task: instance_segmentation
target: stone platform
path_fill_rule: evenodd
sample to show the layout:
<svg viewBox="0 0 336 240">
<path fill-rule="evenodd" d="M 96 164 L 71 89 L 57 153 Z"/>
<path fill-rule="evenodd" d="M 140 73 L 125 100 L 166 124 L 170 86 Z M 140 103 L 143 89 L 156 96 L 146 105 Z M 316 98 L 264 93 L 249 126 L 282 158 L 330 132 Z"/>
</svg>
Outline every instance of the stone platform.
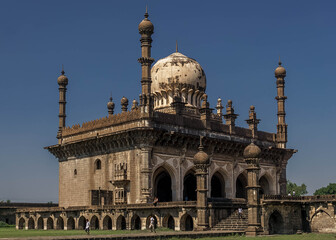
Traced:
<svg viewBox="0 0 336 240">
<path fill-rule="evenodd" d="M 23 239 L 28 240 L 69 240 L 67 239 L 76 240 L 130 240 L 153 239 L 159 239 L 180 238 L 189 238 L 191 239 L 207 237 L 221 237 L 233 235 L 237 234 L 242 235 L 245 233 L 242 231 L 234 231 L 236 232 L 228 231 L 207 231 L 203 232 L 191 231 L 184 231 L 182 232 L 166 232 L 150 233 L 128 234 L 124 234 L 102 235 L 89 235 L 67 236 L 54 236 L 28 237 Z M 24 238 L 0 238 L 2 240 L 21 240 Z"/>
</svg>

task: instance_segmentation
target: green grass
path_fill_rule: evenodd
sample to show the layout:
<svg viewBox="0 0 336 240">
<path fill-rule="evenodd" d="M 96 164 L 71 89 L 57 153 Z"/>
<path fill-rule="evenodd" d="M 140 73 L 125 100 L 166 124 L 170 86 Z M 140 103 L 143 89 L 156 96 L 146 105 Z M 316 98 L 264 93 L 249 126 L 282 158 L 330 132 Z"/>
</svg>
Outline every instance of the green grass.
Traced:
<svg viewBox="0 0 336 240">
<path fill-rule="evenodd" d="M 70 230 L 66 231 L 62 230 L 17 230 L 12 226 L 10 227 L 0 227 L 0 238 L 19 238 L 43 236 L 66 236 L 83 235 L 87 234 L 82 230 Z M 336 240 L 336 234 L 302 234 L 300 235 L 289 235 L 267 236 L 263 236 L 257 238 L 263 240 L 269 239 L 272 240 Z M 149 230 L 101 230 L 92 230 L 89 235 L 100 235 L 123 234 L 139 234 L 150 233 Z M 224 237 L 208 238 L 200 238 L 203 240 L 218 240 L 222 239 L 227 240 L 232 240 L 251 239 L 244 236 L 233 235 L 233 236 Z M 166 228 L 158 228 L 157 231 L 162 233 L 167 232 L 171 232 L 173 231 Z M 170 238 L 173 240 L 184 240 L 181 238 Z M 186 240 L 188 238 L 183 238 Z"/>
</svg>

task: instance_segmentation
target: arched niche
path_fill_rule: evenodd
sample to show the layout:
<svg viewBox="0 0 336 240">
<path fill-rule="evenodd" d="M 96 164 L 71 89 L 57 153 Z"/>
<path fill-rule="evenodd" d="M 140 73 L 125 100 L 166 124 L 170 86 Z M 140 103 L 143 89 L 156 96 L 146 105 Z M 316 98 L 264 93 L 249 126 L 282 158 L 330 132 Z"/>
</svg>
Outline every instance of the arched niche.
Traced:
<svg viewBox="0 0 336 240">
<path fill-rule="evenodd" d="M 31 216 L 28 221 L 28 229 L 35 229 L 35 222 L 33 218 Z"/>
<path fill-rule="evenodd" d="M 161 166 L 154 173 L 154 196 L 158 198 L 160 203 L 161 202 L 168 202 L 172 201 L 173 198 L 172 193 L 172 178 L 169 172 L 165 168 Z"/>
<path fill-rule="evenodd" d="M 259 184 L 260 188 L 259 192 L 260 196 L 265 195 L 270 195 L 271 193 L 270 188 L 270 184 L 266 176 L 264 174 L 259 180 Z"/>
<path fill-rule="evenodd" d="M 195 173 L 193 170 L 189 170 L 185 175 L 183 181 L 183 200 L 186 201 L 193 201 L 197 200 L 197 195 L 196 190 L 197 186 Z"/>
<path fill-rule="evenodd" d="M 175 222 L 173 217 L 169 214 L 167 214 L 163 219 L 162 225 L 164 226 L 162 227 L 168 228 L 174 230 L 175 230 Z"/>
<path fill-rule="evenodd" d="M 211 178 L 210 195 L 210 197 L 215 198 L 224 198 L 226 197 L 225 188 L 225 181 L 223 175 L 219 172 L 218 171 L 214 173 Z"/>
<path fill-rule="evenodd" d="M 59 230 L 64 230 L 64 221 L 62 217 L 58 217 L 56 223 L 56 229 Z"/>
<path fill-rule="evenodd" d="M 25 227 L 25 219 L 24 218 L 20 218 L 19 223 L 19 229 L 24 229 Z"/>
<path fill-rule="evenodd" d="M 282 215 L 276 210 L 270 215 L 268 223 L 268 225 L 269 234 L 282 234 L 284 231 L 284 223 Z"/>
<path fill-rule="evenodd" d="M 111 217 L 107 215 L 107 216 L 104 217 L 103 222 L 103 229 L 106 230 L 112 230 L 112 221 Z"/>
<path fill-rule="evenodd" d="M 98 220 L 97 216 L 94 215 L 91 219 L 90 222 L 90 228 L 93 230 L 99 230 L 99 218 Z"/>
<path fill-rule="evenodd" d="M 141 220 L 139 216 L 135 214 L 135 215 L 132 216 L 131 223 L 131 229 L 134 230 L 141 230 Z"/>
<path fill-rule="evenodd" d="M 75 221 L 73 217 L 69 217 L 67 220 L 67 230 L 74 230 L 75 228 Z"/>
<path fill-rule="evenodd" d="M 78 221 L 78 229 L 80 230 L 84 230 L 85 228 L 86 222 L 86 218 L 83 216 L 81 216 Z"/>
<path fill-rule="evenodd" d="M 247 193 L 246 189 L 247 185 L 247 180 L 246 173 L 244 172 L 237 177 L 236 182 L 236 198 L 245 198 L 246 200 Z"/>
<path fill-rule="evenodd" d="M 42 217 L 39 217 L 37 223 L 37 229 L 43 230 L 44 228 L 44 222 Z"/>
<path fill-rule="evenodd" d="M 193 231 L 194 227 L 194 225 L 192 217 L 188 214 L 187 213 L 183 215 L 180 220 L 180 229 L 183 231 Z"/>
<path fill-rule="evenodd" d="M 52 218 L 50 216 L 47 220 L 47 229 L 49 229 L 47 230 L 54 229 L 54 222 Z"/>
<path fill-rule="evenodd" d="M 119 230 L 125 230 L 126 228 L 126 220 L 124 216 L 120 215 L 117 219 L 116 225 L 116 229 Z"/>
</svg>

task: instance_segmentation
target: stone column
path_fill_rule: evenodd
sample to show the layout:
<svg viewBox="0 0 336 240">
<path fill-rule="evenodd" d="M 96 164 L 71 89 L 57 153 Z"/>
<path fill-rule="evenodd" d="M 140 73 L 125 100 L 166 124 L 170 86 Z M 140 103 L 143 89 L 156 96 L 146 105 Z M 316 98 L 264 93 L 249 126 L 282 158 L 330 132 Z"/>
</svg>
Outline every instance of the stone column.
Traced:
<svg viewBox="0 0 336 240">
<path fill-rule="evenodd" d="M 63 69 L 62 70 L 61 75 L 59 76 L 57 80 L 59 87 L 59 129 L 57 135 L 58 140 L 59 138 L 59 143 L 61 143 L 62 134 L 62 130 L 65 126 L 66 112 L 66 94 L 68 82 L 68 78 L 65 75 L 65 73 Z"/>
<path fill-rule="evenodd" d="M 152 172 L 151 161 L 151 157 L 152 147 L 147 146 L 141 148 L 142 155 L 141 170 L 141 202 L 146 203 L 150 202 L 152 201 L 151 196 L 151 176 Z"/>
<path fill-rule="evenodd" d="M 203 151 L 202 141 L 200 141 L 199 151 L 195 154 L 194 158 L 194 162 L 196 170 L 197 192 L 197 216 L 198 220 L 197 225 L 197 230 L 202 231 L 207 230 L 209 227 L 209 217 L 207 199 L 207 194 L 208 190 L 207 185 L 208 172 L 209 162 L 209 158 L 208 154 Z"/>
<path fill-rule="evenodd" d="M 244 156 L 245 160 L 248 165 L 247 170 L 248 179 L 247 192 L 247 196 L 248 218 L 248 227 L 246 231 L 246 236 L 256 236 L 262 232 L 261 222 L 260 205 L 260 200 L 259 191 L 260 187 L 258 182 L 260 169 L 259 164 L 259 156 L 261 152 L 260 148 L 253 143 L 252 143 L 246 147 L 244 151 Z"/>
</svg>

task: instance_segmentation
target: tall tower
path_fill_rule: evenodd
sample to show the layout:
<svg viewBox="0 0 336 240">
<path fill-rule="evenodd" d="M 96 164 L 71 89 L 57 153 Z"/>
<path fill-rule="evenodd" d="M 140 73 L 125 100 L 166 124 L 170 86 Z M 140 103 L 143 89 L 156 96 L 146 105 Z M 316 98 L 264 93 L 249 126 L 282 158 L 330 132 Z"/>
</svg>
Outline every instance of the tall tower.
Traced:
<svg viewBox="0 0 336 240">
<path fill-rule="evenodd" d="M 281 62 L 279 58 L 279 66 L 276 68 L 275 73 L 277 89 L 277 95 L 275 98 L 277 101 L 277 114 L 278 118 L 277 131 L 276 137 L 277 143 L 277 147 L 282 148 L 286 148 L 287 136 L 287 125 L 285 121 L 285 101 L 287 98 L 284 94 L 286 72 L 285 68 L 281 66 Z"/>
<path fill-rule="evenodd" d="M 59 129 L 57 134 L 57 138 L 60 140 L 62 136 L 62 130 L 65 126 L 66 112 L 66 92 L 67 88 L 66 87 L 68 84 L 68 79 L 65 75 L 65 73 L 62 66 L 62 71 L 60 76 L 59 76 L 57 80 L 59 87 Z"/>
<path fill-rule="evenodd" d="M 141 22 L 138 27 L 141 38 L 140 38 L 142 54 L 138 61 L 141 65 L 142 69 L 142 76 L 141 80 L 142 92 L 140 96 L 140 104 L 143 112 L 151 112 L 153 102 L 151 94 L 151 64 L 155 61 L 151 56 L 151 46 L 152 40 L 151 36 L 154 32 L 154 26 L 148 18 L 148 13 L 146 7 L 146 12 L 144 16 L 145 17 Z"/>
</svg>

